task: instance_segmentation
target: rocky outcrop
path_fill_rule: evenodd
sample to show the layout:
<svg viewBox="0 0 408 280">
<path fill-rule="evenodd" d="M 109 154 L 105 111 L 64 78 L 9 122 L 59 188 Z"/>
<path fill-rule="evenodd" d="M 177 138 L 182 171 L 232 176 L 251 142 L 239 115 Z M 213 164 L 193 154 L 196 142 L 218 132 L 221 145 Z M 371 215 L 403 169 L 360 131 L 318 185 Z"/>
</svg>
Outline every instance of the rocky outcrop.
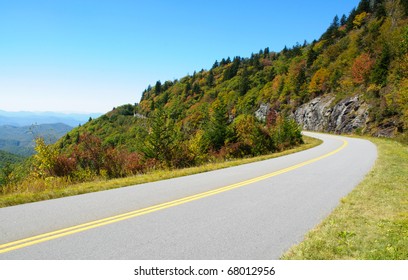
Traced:
<svg viewBox="0 0 408 280">
<path fill-rule="evenodd" d="M 255 117 L 260 121 L 266 121 L 266 118 L 269 112 L 270 108 L 270 104 L 266 103 L 261 103 L 258 109 L 258 110 L 255 111 Z"/>
<path fill-rule="evenodd" d="M 368 119 L 368 112 L 369 106 L 357 96 L 344 99 L 334 105 L 334 96 L 330 95 L 326 96 L 318 97 L 303 105 L 297 108 L 293 115 L 294 119 L 306 130 L 317 131 L 322 131 L 338 133 L 349 133 L 353 132 L 357 129 L 363 129 L 366 127 Z"/>
</svg>

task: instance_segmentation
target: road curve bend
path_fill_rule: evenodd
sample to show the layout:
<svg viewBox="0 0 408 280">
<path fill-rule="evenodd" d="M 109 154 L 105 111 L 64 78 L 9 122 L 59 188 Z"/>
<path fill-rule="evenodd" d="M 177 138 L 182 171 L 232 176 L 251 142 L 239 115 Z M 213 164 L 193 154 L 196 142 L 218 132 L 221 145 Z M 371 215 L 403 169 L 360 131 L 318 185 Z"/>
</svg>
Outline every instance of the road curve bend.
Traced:
<svg viewBox="0 0 408 280">
<path fill-rule="evenodd" d="M 0 259 L 195 259 L 277 259 L 294 244 L 301 241 L 306 233 L 326 217 L 338 204 L 341 198 L 348 194 L 364 177 L 374 164 L 377 154 L 375 145 L 366 140 L 306 132 L 306 135 L 322 139 L 324 143 L 311 149 L 287 156 L 215 171 L 135 186 L 4 208 L 0 209 Z"/>
</svg>

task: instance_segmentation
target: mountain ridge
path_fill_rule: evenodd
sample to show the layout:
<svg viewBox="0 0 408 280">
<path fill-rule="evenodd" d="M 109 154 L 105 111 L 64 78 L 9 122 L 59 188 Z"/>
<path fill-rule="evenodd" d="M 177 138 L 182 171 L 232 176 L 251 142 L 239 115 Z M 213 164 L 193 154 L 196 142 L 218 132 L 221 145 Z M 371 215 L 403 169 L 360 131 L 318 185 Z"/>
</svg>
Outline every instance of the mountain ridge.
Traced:
<svg viewBox="0 0 408 280">
<path fill-rule="evenodd" d="M 0 125 L 0 150 L 13 154 L 23 156 L 29 156 L 34 154 L 35 138 L 41 137 L 45 139 L 48 144 L 54 143 L 61 137 L 71 130 L 72 130 L 72 127 L 62 123 L 57 123 L 55 124 L 45 124 L 25 126 Z"/>
<path fill-rule="evenodd" d="M 26 111 L 12 112 L 8 111 L 0 110 L 0 125 L 5 125 L 24 126 L 38 124 L 38 125 L 43 124 L 63 123 L 73 127 L 86 123 L 90 118 L 96 118 L 103 114 L 99 113 L 63 113 L 47 111 L 48 112 L 36 112 Z"/>
</svg>

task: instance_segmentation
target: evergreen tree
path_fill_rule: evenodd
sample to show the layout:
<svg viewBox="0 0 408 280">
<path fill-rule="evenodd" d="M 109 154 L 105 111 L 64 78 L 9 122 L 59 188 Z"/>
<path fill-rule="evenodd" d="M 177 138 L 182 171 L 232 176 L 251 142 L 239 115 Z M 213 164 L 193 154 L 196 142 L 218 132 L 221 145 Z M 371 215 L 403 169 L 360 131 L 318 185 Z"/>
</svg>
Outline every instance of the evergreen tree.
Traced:
<svg viewBox="0 0 408 280">
<path fill-rule="evenodd" d="M 346 30 L 347 32 L 353 29 L 354 25 L 353 23 L 354 19 L 357 14 L 357 12 L 355 8 L 353 8 L 350 13 L 348 18 L 347 19 L 346 26 Z"/>
<path fill-rule="evenodd" d="M 246 67 L 244 67 L 241 77 L 239 85 L 239 92 L 241 96 L 245 95 L 250 88 L 249 83 L 249 75 Z"/>
<path fill-rule="evenodd" d="M 189 81 L 187 81 L 186 85 L 185 83 L 184 93 L 184 97 L 187 97 L 190 93 L 191 89 L 191 85 Z"/>
<path fill-rule="evenodd" d="M 264 50 L 264 54 L 265 56 L 269 55 L 270 52 L 269 47 L 266 47 Z"/>
<path fill-rule="evenodd" d="M 346 25 L 347 21 L 347 16 L 344 14 L 343 14 L 340 20 L 340 26 L 342 26 Z"/>
<path fill-rule="evenodd" d="M 386 84 L 388 74 L 388 70 L 391 59 L 391 55 L 390 50 L 388 46 L 389 45 L 385 43 L 380 57 L 379 57 L 374 65 L 374 67 L 371 74 L 371 80 L 376 84 L 381 86 L 385 86 Z"/>
<path fill-rule="evenodd" d="M 157 95 L 161 93 L 161 82 L 159 81 L 157 81 L 155 87 L 155 94 Z"/>
<path fill-rule="evenodd" d="M 222 99 L 217 99 L 212 105 L 213 111 L 204 136 L 209 144 L 210 148 L 217 151 L 223 146 L 227 138 L 228 116 L 227 107 Z"/>
<path fill-rule="evenodd" d="M 214 75 L 212 69 L 211 69 L 208 74 L 207 78 L 206 79 L 206 84 L 207 86 L 212 87 L 214 84 Z"/>
<path fill-rule="evenodd" d="M 379 19 L 381 18 L 386 17 L 386 10 L 384 4 L 384 0 L 378 0 L 375 2 L 374 9 L 375 17 Z M 404 2 L 403 0 L 402 2 Z M 406 0 L 405 2 L 407 2 Z"/>
<path fill-rule="evenodd" d="M 198 83 L 194 83 L 193 86 L 192 90 L 193 94 L 200 94 L 201 90 L 199 85 Z"/>
<path fill-rule="evenodd" d="M 175 128 L 175 122 L 169 118 L 167 114 L 164 110 L 156 110 L 152 115 L 150 119 L 150 131 L 146 139 L 144 150 L 145 155 L 150 158 L 153 158 L 165 163 L 167 166 L 171 166 L 172 158 L 174 154 L 175 146 L 177 145 L 176 138 L 177 140 L 178 133 Z"/>
<path fill-rule="evenodd" d="M 310 48 L 307 53 L 307 62 L 306 64 L 308 68 L 311 67 L 318 56 L 318 54 L 315 50 L 314 52 L 314 46 L 316 42 L 317 41 L 313 41 L 312 46 L 311 44 Z"/>
<path fill-rule="evenodd" d="M 363 12 L 367 12 L 367 13 L 371 12 L 370 5 L 370 0 L 361 0 L 357 8 L 357 14 L 359 14 Z"/>
</svg>

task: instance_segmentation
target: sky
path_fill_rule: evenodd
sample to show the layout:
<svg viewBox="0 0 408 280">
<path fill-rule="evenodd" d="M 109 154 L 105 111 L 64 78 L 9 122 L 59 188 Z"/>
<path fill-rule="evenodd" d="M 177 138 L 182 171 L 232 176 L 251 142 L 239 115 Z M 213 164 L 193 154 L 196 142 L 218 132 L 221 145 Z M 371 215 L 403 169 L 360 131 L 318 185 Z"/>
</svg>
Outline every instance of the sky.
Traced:
<svg viewBox="0 0 408 280">
<path fill-rule="evenodd" d="M 13 111 L 48 111 L 61 112 L 104 113 L 119 105 L 139 102 L 143 90 L 159 81 L 173 80 L 203 69 L 209 69 L 216 60 L 236 56 L 247 57 L 268 46 L 271 51 L 280 51 L 286 46 L 290 47 L 298 43 L 309 42 L 319 38 L 331 23 L 335 15 L 347 14 L 358 5 L 359 0 L 278 0 L 196 0 L 39 0 L 0 0 L 0 110 Z"/>
</svg>

